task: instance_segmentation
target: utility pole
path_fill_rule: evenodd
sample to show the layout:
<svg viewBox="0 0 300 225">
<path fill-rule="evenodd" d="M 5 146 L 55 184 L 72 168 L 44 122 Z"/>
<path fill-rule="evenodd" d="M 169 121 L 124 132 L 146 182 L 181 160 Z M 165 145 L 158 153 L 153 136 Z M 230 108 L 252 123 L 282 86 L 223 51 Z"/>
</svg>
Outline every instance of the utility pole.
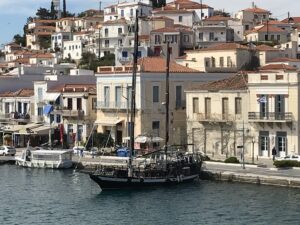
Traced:
<svg viewBox="0 0 300 225">
<path fill-rule="evenodd" d="M 200 0 L 200 5 L 201 3 L 200 10 L 201 16 L 200 14 L 201 21 L 202 23 L 202 19 L 203 9 L 202 4 L 202 0 Z"/>
<path fill-rule="evenodd" d="M 101 41 L 100 36 L 101 38 L 100 30 L 101 32 L 100 26 L 99 24 L 98 31 L 98 35 L 99 33 L 98 38 L 98 61 L 100 61 L 101 57 Z"/>
</svg>

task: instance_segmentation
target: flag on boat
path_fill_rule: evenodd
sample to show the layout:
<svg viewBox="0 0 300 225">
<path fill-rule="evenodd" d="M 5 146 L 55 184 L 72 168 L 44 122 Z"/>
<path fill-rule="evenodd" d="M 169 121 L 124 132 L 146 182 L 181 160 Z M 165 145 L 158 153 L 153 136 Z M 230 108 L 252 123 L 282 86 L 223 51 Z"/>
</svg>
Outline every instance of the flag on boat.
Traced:
<svg viewBox="0 0 300 225">
<path fill-rule="evenodd" d="M 261 103 L 267 103 L 267 97 L 266 96 L 262 96 L 256 100 L 258 101 L 256 102 Z"/>
</svg>

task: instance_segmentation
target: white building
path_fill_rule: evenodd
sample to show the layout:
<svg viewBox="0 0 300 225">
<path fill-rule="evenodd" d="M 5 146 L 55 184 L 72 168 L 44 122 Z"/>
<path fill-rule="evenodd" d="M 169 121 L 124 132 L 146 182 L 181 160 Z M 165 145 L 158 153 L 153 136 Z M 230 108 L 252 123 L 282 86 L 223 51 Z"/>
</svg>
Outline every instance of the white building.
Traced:
<svg viewBox="0 0 300 225">
<path fill-rule="evenodd" d="M 77 40 L 73 41 L 66 41 L 64 42 L 63 57 L 64 59 L 69 58 L 75 60 L 80 60 L 82 58 L 82 54 L 84 50 L 83 47 L 83 41 L 81 40 Z"/>
</svg>

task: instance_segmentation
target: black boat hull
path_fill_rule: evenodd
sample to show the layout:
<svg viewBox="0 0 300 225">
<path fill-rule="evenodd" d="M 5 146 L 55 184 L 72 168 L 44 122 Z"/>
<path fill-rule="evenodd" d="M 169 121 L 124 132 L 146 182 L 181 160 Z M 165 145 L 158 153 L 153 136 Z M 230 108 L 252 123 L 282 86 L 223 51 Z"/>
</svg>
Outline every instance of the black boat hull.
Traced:
<svg viewBox="0 0 300 225">
<path fill-rule="evenodd" d="M 198 174 L 187 176 L 181 176 L 170 178 L 124 178 L 112 177 L 100 175 L 90 174 L 90 178 L 98 184 L 102 190 L 113 189 L 133 189 L 155 187 L 164 186 L 177 185 L 181 183 L 186 183 L 194 181 L 194 180 L 199 178 Z"/>
</svg>

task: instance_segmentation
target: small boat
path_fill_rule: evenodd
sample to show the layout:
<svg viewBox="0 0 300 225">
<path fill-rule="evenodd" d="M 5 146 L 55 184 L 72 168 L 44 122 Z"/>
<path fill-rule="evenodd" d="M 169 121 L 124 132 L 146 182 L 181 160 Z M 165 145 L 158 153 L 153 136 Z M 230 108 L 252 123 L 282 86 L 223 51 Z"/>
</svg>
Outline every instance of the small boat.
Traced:
<svg viewBox="0 0 300 225">
<path fill-rule="evenodd" d="M 61 169 L 65 169 L 70 168 L 73 166 L 72 155 L 72 151 L 70 150 L 38 150 L 32 151 L 28 149 L 27 149 L 22 152 L 22 153 L 21 157 L 17 157 L 15 158 L 16 162 L 16 165 L 24 167 L 35 168 L 42 168 Z"/>
<path fill-rule="evenodd" d="M 202 162 L 200 155 L 190 154 L 174 154 L 177 156 L 173 156 L 168 155 L 169 160 L 166 161 L 163 154 L 157 152 L 155 153 L 151 153 L 151 159 L 140 157 L 132 159 L 132 170 L 129 169 L 130 157 L 124 157 L 109 157 L 101 159 L 101 166 L 94 172 L 89 174 L 91 179 L 97 183 L 102 190 L 113 189 L 130 189 L 152 187 L 175 185 L 182 183 L 191 182 L 199 178 Z"/>
<path fill-rule="evenodd" d="M 202 162 L 200 154 L 177 151 L 171 151 L 172 147 L 169 143 L 169 76 L 170 54 L 171 49 L 167 41 L 166 77 L 166 83 L 165 104 L 166 110 L 164 148 L 156 151 L 152 151 L 149 153 L 140 157 L 134 157 L 135 150 L 134 143 L 134 130 L 136 106 L 135 102 L 136 78 L 138 50 L 138 29 L 135 29 L 134 54 L 132 77 L 130 120 L 130 142 L 129 152 L 121 152 L 126 156 L 122 163 L 120 161 L 122 157 L 114 158 L 116 159 L 107 158 L 107 162 L 101 162 L 99 168 L 95 171 L 89 173 L 90 178 L 98 184 L 102 190 L 111 189 L 129 189 L 150 187 L 170 185 L 176 185 L 182 183 L 191 182 L 199 178 Z M 138 27 L 138 10 L 136 13 L 135 27 Z"/>
</svg>

